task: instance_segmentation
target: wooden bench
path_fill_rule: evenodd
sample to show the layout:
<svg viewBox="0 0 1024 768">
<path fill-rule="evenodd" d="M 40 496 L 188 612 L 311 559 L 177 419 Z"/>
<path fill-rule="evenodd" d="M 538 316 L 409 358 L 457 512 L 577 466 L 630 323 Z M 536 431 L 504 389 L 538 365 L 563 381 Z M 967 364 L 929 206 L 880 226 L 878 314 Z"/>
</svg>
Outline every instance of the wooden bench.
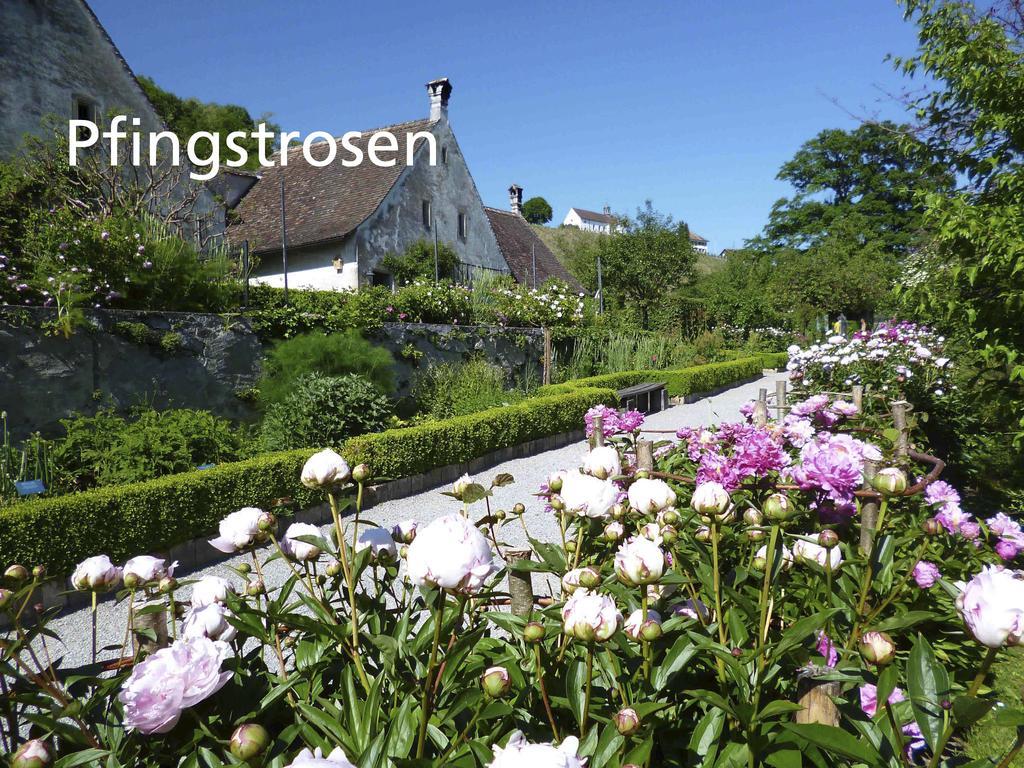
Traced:
<svg viewBox="0 0 1024 768">
<path fill-rule="evenodd" d="M 646 414 L 654 413 L 668 408 L 668 397 L 665 382 L 658 383 L 644 383 L 625 388 L 616 392 L 621 408 L 628 410 L 634 409 Z"/>
</svg>

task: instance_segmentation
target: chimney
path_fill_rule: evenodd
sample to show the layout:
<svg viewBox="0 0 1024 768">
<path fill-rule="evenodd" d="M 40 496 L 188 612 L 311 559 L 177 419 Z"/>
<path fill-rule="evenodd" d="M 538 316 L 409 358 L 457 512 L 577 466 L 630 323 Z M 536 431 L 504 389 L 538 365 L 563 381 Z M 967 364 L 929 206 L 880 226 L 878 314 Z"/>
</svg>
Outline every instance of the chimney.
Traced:
<svg viewBox="0 0 1024 768">
<path fill-rule="evenodd" d="M 447 78 L 440 78 L 432 81 L 427 84 L 430 104 L 430 109 L 429 118 L 432 123 L 442 119 L 447 120 L 448 104 L 452 89 L 452 85 Z"/>
<path fill-rule="evenodd" d="M 513 184 L 509 187 L 510 207 L 512 212 L 517 215 L 522 215 L 522 204 L 523 188 L 517 184 Z"/>
<path fill-rule="evenodd" d="M 609 205 L 604 205 L 603 210 L 604 215 L 609 216 L 611 215 L 611 210 Z"/>
</svg>

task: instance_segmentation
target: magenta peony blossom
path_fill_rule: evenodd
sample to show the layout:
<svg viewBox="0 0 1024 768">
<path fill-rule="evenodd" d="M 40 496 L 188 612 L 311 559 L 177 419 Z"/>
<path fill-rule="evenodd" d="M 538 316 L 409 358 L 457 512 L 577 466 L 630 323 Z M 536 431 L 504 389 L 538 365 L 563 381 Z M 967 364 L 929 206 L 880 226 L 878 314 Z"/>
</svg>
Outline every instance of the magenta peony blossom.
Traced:
<svg viewBox="0 0 1024 768">
<path fill-rule="evenodd" d="M 861 710 L 870 717 L 874 717 L 877 711 L 877 688 L 876 684 L 864 683 L 859 690 Z M 891 705 L 905 700 L 904 692 L 896 686 L 888 698 L 888 703 Z"/>
<path fill-rule="evenodd" d="M 959 505 L 961 498 L 958 492 L 948 483 L 942 480 L 938 480 L 926 486 L 925 493 L 925 502 L 930 505 L 943 505 L 948 504 Z"/>
<path fill-rule="evenodd" d="M 826 664 L 829 668 L 834 668 L 838 662 L 838 652 L 828 635 L 822 630 L 818 635 L 818 642 L 816 648 L 817 652 L 825 658 Z"/>
<path fill-rule="evenodd" d="M 735 470 L 740 479 L 751 477 L 762 477 L 770 472 L 779 472 L 789 464 L 789 456 L 768 430 L 764 429 L 752 428 L 737 441 L 734 448 L 732 459 Z"/>
<path fill-rule="evenodd" d="M 853 500 L 853 492 L 862 484 L 863 460 L 860 455 L 829 439 L 823 440 L 819 439 L 808 443 L 801 449 L 801 462 L 792 469 L 792 478 L 802 489 L 820 491 L 834 501 L 844 504 Z"/>
<path fill-rule="evenodd" d="M 602 417 L 602 430 L 605 437 L 610 437 L 616 433 L 617 429 L 618 414 L 616 410 L 604 405 L 599 405 L 591 408 L 587 411 L 584 418 L 586 427 L 586 437 L 591 437 L 593 433 L 593 421 L 596 416 Z"/>
<path fill-rule="evenodd" d="M 926 561 L 919 561 L 915 566 L 912 573 L 914 580 L 920 588 L 925 589 L 932 587 L 941 575 L 939 568 L 933 563 Z"/>
<path fill-rule="evenodd" d="M 996 543 L 994 548 L 996 553 L 1003 561 L 1008 562 L 1016 558 L 1020 551 L 1020 549 L 1017 543 L 1008 539 L 1002 539 Z"/>
<path fill-rule="evenodd" d="M 967 538 L 974 538 L 977 534 L 978 528 L 974 527 L 974 536 L 969 536 L 964 530 L 965 525 L 972 522 L 972 516 L 961 509 L 958 504 L 951 502 L 946 502 L 935 516 L 935 517 L 951 535 L 959 533 Z M 972 523 L 975 527 L 978 524 Z"/>
<path fill-rule="evenodd" d="M 184 710 L 204 700 L 218 691 L 231 678 L 231 672 L 220 672 L 222 663 L 229 651 L 227 643 L 201 637 L 189 640 L 180 640 L 158 651 L 134 667 L 131 675 L 126 681 L 118 698 L 124 706 L 125 714 L 124 724 L 128 730 L 138 730 L 144 734 L 168 732 L 175 726 Z"/>
</svg>

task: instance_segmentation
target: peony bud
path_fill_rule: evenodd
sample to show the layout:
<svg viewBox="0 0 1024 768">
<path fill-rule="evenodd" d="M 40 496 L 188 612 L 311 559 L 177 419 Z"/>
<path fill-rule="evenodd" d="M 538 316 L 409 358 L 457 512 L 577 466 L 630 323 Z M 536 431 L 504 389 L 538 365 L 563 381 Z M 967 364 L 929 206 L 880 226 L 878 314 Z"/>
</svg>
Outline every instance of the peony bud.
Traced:
<svg viewBox="0 0 1024 768">
<path fill-rule="evenodd" d="M 301 474 L 301 483 L 308 488 L 332 490 L 346 482 L 349 478 L 351 473 L 348 465 L 342 457 L 331 449 L 325 449 L 315 454 L 306 461 Z"/>
<path fill-rule="evenodd" d="M 550 498 L 548 502 L 552 509 L 556 511 L 561 511 L 565 509 L 565 504 L 559 496 L 555 495 Z"/>
<path fill-rule="evenodd" d="M 616 541 L 624 537 L 625 529 L 622 523 L 617 521 L 614 521 L 605 526 L 603 534 L 605 539 L 610 542 Z"/>
<path fill-rule="evenodd" d="M 695 539 L 706 544 L 711 541 L 711 530 L 706 526 L 699 526 L 694 534 Z"/>
<path fill-rule="evenodd" d="M 664 572 L 665 564 L 665 554 L 655 542 L 643 537 L 634 537 L 619 547 L 614 559 L 614 566 L 617 577 L 623 583 L 630 586 L 636 586 L 648 584 L 658 581 Z"/>
<path fill-rule="evenodd" d="M 24 566 L 17 564 L 9 566 L 5 571 L 4 576 L 5 578 L 17 584 L 23 582 L 29 578 L 29 572 Z"/>
<path fill-rule="evenodd" d="M 907 487 L 907 476 L 901 469 L 893 467 L 880 469 L 871 481 L 873 488 L 881 493 L 888 495 L 898 495 L 904 493 Z"/>
<path fill-rule="evenodd" d="M 32 575 L 34 579 L 39 580 L 43 579 L 46 575 L 47 571 L 46 567 L 43 565 L 36 565 L 32 570 Z"/>
<path fill-rule="evenodd" d="M 454 482 L 452 488 L 452 493 L 455 497 L 460 499 L 470 485 L 471 485 L 476 481 L 467 473 L 466 473 Z"/>
<path fill-rule="evenodd" d="M 611 512 L 611 516 L 615 521 L 620 521 L 626 517 L 627 510 L 626 506 L 620 503 L 616 503 L 612 508 Z"/>
<path fill-rule="evenodd" d="M 940 521 L 935 518 L 927 518 L 922 524 L 922 530 L 926 535 L 933 536 L 941 534 L 944 530 L 944 529 Z"/>
<path fill-rule="evenodd" d="M 731 500 L 727 491 L 721 484 L 713 481 L 699 484 L 691 497 L 691 506 L 701 516 L 717 520 L 725 515 L 731 504 Z"/>
<path fill-rule="evenodd" d="M 839 536 L 834 530 L 826 529 L 819 533 L 818 540 L 819 545 L 827 549 L 831 549 L 839 544 Z"/>
<path fill-rule="evenodd" d="M 895 646 L 893 640 L 886 632 L 870 631 L 863 634 L 859 641 L 859 650 L 862 658 L 871 663 L 881 666 L 885 666 L 892 662 L 895 656 Z"/>
<path fill-rule="evenodd" d="M 45 768 L 53 763 L 53 757 L 49 747 L 46 742 L 40 739 L 34 739 L 24 742 L 15 753 L 11 761 L 11 768 Z"/>
<path fill-rule="evenodd" d="M 168 594 L 174 591 L 177 587 L 177 582 L 173 577 L 167 576 L 159 580 L 158 587 L 159 591 L 164 594 Z"/>
<path fill-rule="evenodd" d="M 342 566 L 339 560 L 333 559 L 327 564 L 326 570 L 326 574 L 331 577 L 335 577 L 342 573 Z"/>
<path fill-rule="evenodd" d="M 500 522 L 505 520 L 507 516 L 506 512 L 500 508 L 499 510 L 495 511 L 493 515 L 494 519 Z"/>
<path fill-rule="evenodd" d="M 675 510 L 670 509 L 661 514 L 661 523 L 674 526 L 679 522 L 679 515 Z"/>
<path fill-rule="evenodd" d="M 372 476 L 370 468 L 366 463 L 361 463 L 352 469 L 352 479 L 357 483 L 362 484 L 367 482 Z"/>
<path fill-rule="evenodd" d="M 10 603 L 13 597 L 13 592 L 7 589 L 0 588 L 0 610 L 4 610 Z"/>
<path fill-rule="evenodd" d="M 236 571 L 241 575 L 245 575 L 251 572 L 252 568 L 248 563 L 243 562 L 236 567 Z"/>
<path fill-rule="evenodd" d="M 140 581 L 138 575 L 134 573 L 128 573 L 123 576 L 123 583 L 124 587 L 130 590 L 136 589 L 139 585 Z"/>
<path fill-rule="evenodd" d="M 232 735 L 230 741 L 230 753 L 240 760 L 247 761 L 263 753 L 270 744 L 270 737 L 265 728 L 258 724 L 252 723 L 239 726 Z"/>
<path fill-rule="evenodd" d="M 661 536 L 664 543 L 671 546 L 678 538 L 678 532 L 672 525 L 666 525 L 661 528 Z"/>
<path fill-rule="evenodd" d="M 579 585 L 588 589 L 593 589 L 600 585 L 602 580 L 599 572 L 594 567 L 588 566 L 581 569 L 579 575 Z"/>
<path fill-rule="evenodd" d="M 273 530 L 276 526 L 277 521 L 275 516 L 271 513 L 267 512 L 263 512 L 259 517 L 257 523 L 258 530 L 265 533 Z"/>
<path fill-rule="evenodd" d="M 549 478 L 547 483 L 549 491 L 556 494 L 561 491 L 563 483 L 563 477 L 562 473 L 553 473 Z"/>
<path fill-rule="evenodd" d="M 768 497 L 763 504 L 763 512 L 768 519 L 773 522 L 782 522 L 791 518 L 795 513 L 795 509 L 787 496 L 777 493 Z"/>
<path fill-rule="evenodd" d="M 654 642 L 662 636 L 663 632 L 662 626 L 660 620 L 656 619 L 649 619 L 641 625 L 639 633 L 640 639 L 646 642 Z"/>
<path fill-rule="evenodd" d="M 531 621 L 524 626 L 523 633 L 524 640 L 529 643 L 538 643 L 542 641 L 546 634 L 546 628 L 542 623 L 535 621 Z"/>
<path fill-rule="evenodd" d="M 263 594 L 265 591 L 265 586 L 263 580 L 256 580 L 248 584 L 246 588 L 246 594 L 249 596 L 257 596 Z"/>
<path fill-rule="evenodd" d="M 611 446 L 599 446 L 592 449 L 584 458 L 582 468 L 583 472 L 599 479 L 604 480 L 621 474 L 620 458 L 617 449 Z"/>
<path fill-rule="evenodd" d="M 522 516 L 526 511 L 525 504 L 518 502 L 513 505 L 512 509 L 512 513 L 517 516 Z"/>
<path fill-rule="evenodd" d="M 761 512 L 754 508 L 747 508 L 743 514 L 743 521 L 747 524 L 753 526 L 761 526 L 763 522 L 763 516 Z"/>
<path fill-rule="evenodd" d="M 400 522 L 394 526 L 391 531 L 392 538 L 399 543 L 410 544 L 415 539 L 419 524 L 418 521 L 410 519 Z"/>
<path fill-rule="evenodd" d="M 540 622 L 527 622 L 525 627 L 522 628 L 522 639 L 529 643 L 540 643 L 549 632 Z"/>
<path fill-rule="evenodd" d="M 639 730 L 641 723 L 640 717 L 634 709 L 630 708 L 623 708 L 617 712 L 614 719 L 616 729 L 622 736 L 629 737 Z"/>
<path fill-rule="evenodd" d="M 498 699 L 504 697 L 509 691 L 511 687 L 511 680 L 508 671 L 505 667 L 495 666 L 487 669 L 481 677 L 481 685 L 485 693 L 492 698 Z"/>
<path fill-rule="evenodd" d="M 766 534 L 764 530 L 760 528 L 751 528 L 746 531 L 747 539 L 751 541 L 760 541 L 764 539 Z"/>
</svg>

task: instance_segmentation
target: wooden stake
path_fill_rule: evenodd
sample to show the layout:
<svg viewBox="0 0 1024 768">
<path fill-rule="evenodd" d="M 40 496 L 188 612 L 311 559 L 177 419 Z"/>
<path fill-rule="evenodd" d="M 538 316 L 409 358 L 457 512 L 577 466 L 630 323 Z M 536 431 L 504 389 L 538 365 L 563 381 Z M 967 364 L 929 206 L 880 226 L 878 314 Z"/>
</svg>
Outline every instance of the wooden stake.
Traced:
<svg viewBox="0 0 1024 768">
<path fill-rule="evenodd" d="M 776 382 L 776 403 L 777 419 L 781 421 L 787 409 L 787 381 L 783 379 Z"/>
<path fill-rule="evenodd" d="M 798 702 L 803 708 L 795 713 L 795 722 L 800 723 L 812 723 L 829 725 L 835 727 L 839 725 L 839 711 L 832 698 L 840 695 L 840 683 L 832 681 L 819 681 L 809 677 L 803 677 L 798 684 Z"/>
<path fill-rule="evenodd" d="M 851 394 L 853 403 L 858 409 L 859 414 L 863 415 L 863 399 L 864 389 L 863 385 L 853 385 Z"/>
<path fill-rule="evenodd" d="M 509 589 L 511 600 L 511 611 L 514 615 L 529 618 L 533 611 L 535 599 L 532 580 L 532 572 L 517 570 L 510 567 L 508 571 Z M 507 550 L 505 554 L 509 566 L 518 561 L 532 559 L 532 550 Z"/>
<path fill-rule="evenodd" d="M 548 328 L 543 328 L 543 349 L 542 372 L 542 384 L 547 385 L 551 384 L 552 372 L 552 341 L 551 330 Z"/>
<path fill-rule="evenodd" d="M 762 427 L 766 426 L 768 420 L 767 397 L 767 388 L 760 388 L 757 403 L 756 401 L 753 416 L 753 421 L 756 427 Z"/>
<path fill-rule="evenodd" d="M 637 467 L 639 470 L 654 471 L 653 443 L 648 440 L 638 440 L 636 444 L 636 451 Z"/>
<path fill-rule="evenodd" d="M 599 415 L 593 416 L 592 425 L 592 434 L 590 440 L 590 445 L 591 449 L 602 446 L 604 445 L 603 422 L 603 417 Z"/>
<path fill-rule="evenodd" d="M 860 524 L 860 533 L 859 550 L 866 557 L 872 550 L 874 536 L 876 531 L 879 508 L 878 502 L 872 498 L 868 498 L 861 503 Z M 878 463 L 874 461 L 864 461 L 864 489 L 868 490 L 872 488 L 871 481 L 878 471 Z"/>
<path fill-rule="evenodd" d="M 896 445 L 896 456 L 903 459 L 909 455 L 909 430 L 907 422 L 908 402 L 902 400 L 893 402 L 891 406 L 894 427 L 897 429 L 899 434 Z"/>
</svg>

